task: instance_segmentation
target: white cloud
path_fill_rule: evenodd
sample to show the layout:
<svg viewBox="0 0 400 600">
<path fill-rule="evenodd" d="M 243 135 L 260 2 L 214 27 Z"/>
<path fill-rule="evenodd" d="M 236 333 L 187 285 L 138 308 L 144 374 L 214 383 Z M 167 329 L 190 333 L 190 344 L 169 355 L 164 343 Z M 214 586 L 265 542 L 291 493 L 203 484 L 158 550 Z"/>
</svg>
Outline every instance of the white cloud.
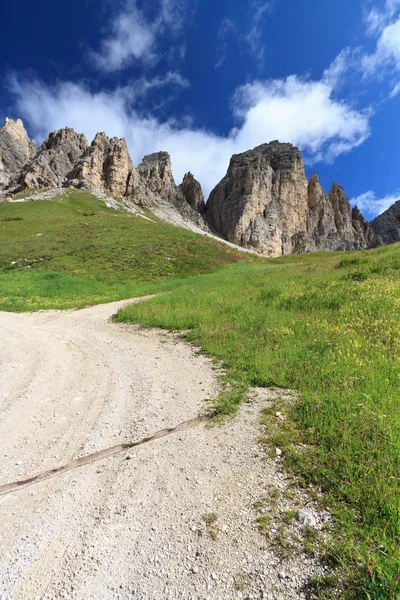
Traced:
<svg viewBox="0 0 400 600">
<path fill-rule="evenodd" d="M 368 54 L 363 47 L 349 48 L 342 50 L 325 72 L 323 77 L 326 82 L 336 89 L 340 88 L 341 84 L 349 81 L 349 72 L 356 76 L 361 73 L 365 79 L 383 81 L 389 74 L 400 70 L 400 0 L 386 0 L 381 11 L 374 7 L 363 16 L 366 27 L 366 34 L 376 39 L 375 49 Z M 397 86 L 394 86 L 386 99 L 395 97 L 399 91 Z"/>
<path fill-rule="evenodd" d="M 261 64 L 263 61 L 265 50 L 262 37 L 263 31 L 264 17 L 272 11 L 272 2 L 261 2 L 258 0 L 253 0 L 250 5 L 252 13 L 252 17 L 250 30 L 246 36 L 245 39 L 254 58 Z"/>
<path fill-rule="evenodd" d="M 187 0 L 161 0 L 160 9 L 160 13 L 156 22 L 159 28 L 165 27 L 176 34 L 185 26 L 187 14 Z M 193 11 L 195 2 L 192 0 L 191 7 Z"/>
<path fill-rule="evenodd" d="M 237 134 L 237 139 L 240 144 L 253 140 L 267 141 L 278 138 L 282 141 L 289 141 L 301 147 L 311 159 L 331 161 L 339 155 L 361 144 L 369 136 L 369 120 L 367 114 L 354 110 L 348 105 L 332 98 L 332 87 L 325 82 L 305 81 L 293 75 L 284 80 L 270 80 L 266 82 L 257 82 L 243 86 L 236 93 L 236 114 L 243 118 L 243 124 Z"/>
<path fill-rule="evenodd" d="M 360 210 L 368 213 L 373 216 L 377 216 L 393 205 L 396 201 L 400 199 L 400 189 L 382 198 L 377 197 L 374 191 L 368 191 L 350 200 L 351 206 L 357 206 Z"/>
<path fill-rule="evenodd" d="M 366 29 L 367 35 L 374 36 L 378 35 L 383 29 L 387 22 L 387 15 L 379 11 L 375 7 L 371 11 L 366 14 L 365 19 Z"/>
<path fill-rule="evenodd" d="M 224 63 L 226 59 L 227 55 L 229 41 L 232 36 L 237 32 L 237 28 L 234 22 L 230 18 L 225 18 L 222 22 L 219 29 L 218 34 L 217 57 L 214 69 L 220 68 Z"/>
<path fill-rule="evenodd" d="M 292 76 L 284 80 L 257 81 L 243 86 L 236 91 L 233 100 L 233 109 L 238 125 L 225 136 L 219 136 L 208 130 L 192 127 L 190 120 L 161 122 L 155 118 L 144 117 L 134 106 L 135 94 L 135 85 L 108 92 L 93 93 L 86 87 L 80 84 L 65 82 L 50 88 L 38 81 L 20 81 L 14 77 L 12 86 L 16 99 L 16 109 L 27 122 L 31 133 L 40 140 L 46 137 L 50 131 L 67 126 L 84 133 L 90 141 L 98 131 L 105 130 L 109 136 L 125 137 L 136 165 L 145 154 L 166 149 L 171 155 L 174 174 L 179 183 L 185 172 L 191 170 L 201 182 L 207 195 L 225 173 L 232 154 L 242 152 L 261 144 L 276 139 L 294 143 L 302 148 L 308 161 L 331 161 L 338 155 L 349 151 L 363 142 L 369 134 L 369 115 L 358 111 L 344 103 L 332 98 L 332 88 L 324 81 L 309 81 Z"/>
<path fill-rule="evenodd" d="M 396 83 L 391 91 L 389 95 L 389 98 L 393 98 L 397 96 L 400 92 L 400 83 Z"/>
<path fill-rule="evenodd" d="M 137 8 L 135 0 L 127 0 L 125 9 L 116 16 L 110 26 L 111 32 L 109 36 L 100 43 L 100 52 L 90 51 L 89 56 L 98 68 L 107 72 L 118 71 L 128 66 L 131 62 L 139 60 L 146 63 L 154 62 L 157 58 L 157 45 L 165 31 L 175 34 L 181 29 L 183 24 L 186 4 L 186 0 L 161 0 L 156 18 L 152 21 L 147 20 L 144 13 Z"/>
<path fill-rule="evenodd" d="M 361 48 L 349 48 L 349 47 L 342 50 L 334 60 L 324 72 L 323 75 L 323 80 L 327 85 L 333 89 L 339 89 L 344 82 L 345 84 L 345 75 L 350 69 L 357 68 L 359 65 L 361 52 Z"/>
<path fill-rule="evenodd" d="M 369 11 L 365 13 L 364 19 L 367 29 L 366 31 L 368 35 L 377 36 L 381 32 L 394 16 L 400 7 L 400 0 L 386 0 L 385 4 L 382 10 L 378 10 L 375 6 Z"/>
<path fill-rule="evenodd" d="M 180 73 L 169 71 L 163 76 L 156 76 L 149 80 L 143 77 L 140 78 L 133 83 L 121 89 L 125 90 L 126 95 L 130 101 L 139 97 L 144 97 L 152 90 L 169 86 L 183 89 L 191 87 L 188 79 L 184 78 Z"/>
<path fill-rule="evenodd" d="M 377 37 L 377 41 L 375 51 L 370 54 L 364 55 L 361 60 L 361 68 L 365 76 L 377 75 L 381 78 L 385 73 L 385 68 L 394 67 L 399 70 L 400 68 L 400 0 L 386 0 L 383 10 L 379 11 L 374 7 L 365 15 L 366 33 L 373 37 Z"/>
<path fill-rule="evenodd" d="M 383 75 L 382 68 L 386 67 L 395 66 L 396 69 L 400 69 L 400 18 L 395 21 L 385 26 L 378 39 L 375 51 L 371 54 L 364 56 L 362 60 L 362 69 L 366 75 Z"/>
<path fill-rule="evenodd" d="M 386 0 L 385 7 L 387 13 L 391 18 L 400 8 L 400 0 Z"/>
<path fill-rule="evenodd" d="M 140 59 L 149 61 L 154 59 L 154 45 L 156 33 L 155 27 L 147 22 L 142 13 L 134 6 L 130 11 L 121 13 L 114 20 L 111 25 L 111 34 L 109 38 L 102 41 L 100 52 L 91 52 L 90 56 L 98 67 L 103 70 L 109 72 L 119 70 L 125 67 L 134 59 Z"/>
</svg>

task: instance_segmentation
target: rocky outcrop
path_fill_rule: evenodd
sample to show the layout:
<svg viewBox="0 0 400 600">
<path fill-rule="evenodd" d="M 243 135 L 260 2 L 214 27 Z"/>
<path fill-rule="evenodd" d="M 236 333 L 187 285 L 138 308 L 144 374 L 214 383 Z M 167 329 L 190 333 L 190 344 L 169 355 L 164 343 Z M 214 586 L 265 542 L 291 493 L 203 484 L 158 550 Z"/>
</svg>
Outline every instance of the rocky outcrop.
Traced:
<svg viewBox="0 0 400 600">
<path fill-rule="evenodd" d="M 319 183 L 317 174 L 313 173 L 308 185 L 308 213 L 306 225 L 306 230 L 303 235 L 297 234 L 295 238 L 295 252 L 303 252 L 321 250 L 343 251 L 371 247 L 374 241 L 374 236 L 370 227 L 356 207 L 351 210 L 349 202 L 342 187 L 334 182 L 328 196 Z"/>
<path fill-rule="evenodd" d="M 52 132 L 49 136 L 43 143 L 36 156 L 25 165 L 21 174 L 16 180 L 15 191 L 21 191 L 27 188 L 53 188 L 62 187 L 66 182 L 70 173 L 76 166 L 88 146 L 87 140 L 83 134 L 77 134 L 72 128 L 66 128 Z"/>
<path fill-rule="evenodd" d="M 2 128 L 0 128 L 0 190 L 8 186 L 12 178 L 15 177 L 26 164 L 37 153 L 37 146 L 35 141 L 29 138 L 22 122 L 20 119 L 14 121 L 7 118 Z"/>
<path fill-rule="evenodd" d="M 201 214 L 205 213 L 205 203 L 201 185 L 195 178 L 191 172 L 187 172 L 184 176 L 182 183 L 178 186 L 180 191 L 181 191 L 187 202 L 195 211 Z"/>
<path fill-rule="evenodd" d="M 376 245 L 382 245 L 389 244 L 400 241 L 400 200 L 397 200 L 392 206 L 377 217 L 370 223 L 376 237 Z"/>
<path fill-rule="evenodd" d="M 166 152 L 158 152 L 148 155 L 146 155 L 138 166 L 138 171 L 140 176 L 148 189 L 157 196 L 173 200 L 177 193 L 177 187 L 173 178 L 170 155 Z"/>
<path fill-rule="evenodd" d="M 90 146 L 80 159 L 75 167 L 68 175 L 68 183 L 76 187 L 84 187 L 91 191 L 104 190 L 106 181 L 107 164 L 110 144 L 110 140 L 105 133 L 97 133 Z"/>
<path fill-rule="evenodd" d="M 200 217 L 199 213 L 190 206 L 181 190 L 176 184 L 173 178 L 170 155 L 166 152 L 157 152 L 144 157 L 137 170 L 144 185 L 153 195 L 156 201 L 161 199 L 165 200 L 175 207 L 182 216 L 188 219 L 200 227 L 204 227 L 204 220 Z"/>
<path fill-rule="evenodd" d="M 328 199 L 333 209 L 334 215 L 334 221 L 336 229 L 336 239 L 348 241 L 350 243 L 357 242 L 355 231 L 353 230 L 352 223 L 350 205 L 348 199 L 345 194 L 343 188 L 334 182 L 328 196 Z"/>
<path fill-rule="evenodd" d="M 263 144 L 250 151 L 233 156 L 226 175 L 212 192 L 206 206 L 206 213 L 211 225 L 234 243 L 251 247 L 261 253 L 271 256 L 278 256 L 292 252 L 292 236 L 305 229 L 307 213 L 307 180 L 304 174 L 304 167 L 299 150 L 290 144 L 284 144 L 276 141 L 269 144 Z"/>
<path fill-rule="evenodd" d="M 365 248 L 370 248 L 376 246 L 376 236 L 374 231 L 370 224 L 365 219 L 360 211 L 356 205 L 352 210 L 352 224 L 353 228 L 356 233 L 356 240 L 360 243 L 360 247 Z"/>
<path fill-rule="evenodd" d="M 66 185 L 85 188 L 91 191 L 126 199 L 138 205 L 145 206 L 152 206 L 153 198 L 133 164 L 124 138 L 110 138 L 102 131 L 96 135 L 90 146 L 83 155 L 74 169 L 68 176 Z"/>
<path fill-rule="evenodd" d="M 104 133 L 98 133 L 89 147 L 85 136 L 67 128 L 53 132 L 38 150 L 36 144 L 29 139 L 21 121 L 6 120 L 4 127 L 0 131 L 0 189 L 3 193 L 14 193 L 30 188 L 57 188 L 71 186 L 85 188 L 91 191 L 124 199 L 128 202 L 148 207 L 161 202 L 172 205 L 183 217 L 204 227 L 204 222 L 197 211 L 192 208 L 191 201 L 201 210 L 204 205 L 200 184 L 194 179 L 186 179 L 185 195 L 176 185 L 172 173 L 170 155 L 164 151 L 144 157 L 138 169 L 134 168 L 125 139 L 110 138 Z"/>
<path fill-rule="evenodd" d="M 296 252 L 323 250 L 346 250 L 370 247 L 374 235 L 358 210 L 352 212 L 348 200 L 340 186 L 333 184 L 329 196 L 324 192 L 315 174 L 307 181 L 300 152 L 297 147 L 275 141 L 258 147 L 250 151 L 232 157 L 226 176 L 212 192 L 206 207 L 206 214 L 211 226 L 217 229 L 231 242 L 251 247 L 267 256 L 278 256 Z"/>
<path fill-rule="evenodd" d="M 68 175 L 68 183 L 77 187 L 83 187 L 92 191 L 107 191 L 111 194 L 120 197 L 127 196 L 129 192 L 134 169 L 125 140 L 119 139 L 115 137 L 111 139 L 103 132 L 96 134 L 96 135 L 90 146 L 84 154 L 72 172 Z"/>
</svg>

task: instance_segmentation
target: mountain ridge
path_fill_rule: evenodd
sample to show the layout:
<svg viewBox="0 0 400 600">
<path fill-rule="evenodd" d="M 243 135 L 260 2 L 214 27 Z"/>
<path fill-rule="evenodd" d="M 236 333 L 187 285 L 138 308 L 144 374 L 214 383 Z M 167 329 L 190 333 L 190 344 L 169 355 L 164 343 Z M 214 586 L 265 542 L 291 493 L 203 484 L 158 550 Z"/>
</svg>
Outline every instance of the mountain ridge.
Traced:
<svg viewBox="0 0 400 600">
<path fill-rule="evenodd" d="M 97 133 L 90 145 L 85 136 L 68 127 L 52 132 L 39 148 L 29 137 L 21 120 L 7 119 L 0 131 L 0 195 L 20 193 L 29 188 L 35 189 L 68 187 L 85 188 L 94 193 L 107 194 L 131 204 L 150 208 L 167 204 L 184 218 L 204 230 L 214 232 L 233 243 L 271 257 L 295 253 L 331 250 L 349 250 L 370 248 L 383 243 L 384 235 L 377 235 L 356 207 L 352 209 L 342 187 L 334 182 L 328 194 L 323 190 L 315 173 L 307 180 L 300 150 L 291 144 L 274 141 L 232 156 L 226 174 L 212 191 L 205 203 L 201 185 L 190 172 L 185 175 L 181 184 L 176 184 L 172 173 L 171 156 L 166 152 L 158 152 L 145 156 L 139 165 L 134 166 L 124 138 L 110 138 L 103 132 Z"/>
</svg>

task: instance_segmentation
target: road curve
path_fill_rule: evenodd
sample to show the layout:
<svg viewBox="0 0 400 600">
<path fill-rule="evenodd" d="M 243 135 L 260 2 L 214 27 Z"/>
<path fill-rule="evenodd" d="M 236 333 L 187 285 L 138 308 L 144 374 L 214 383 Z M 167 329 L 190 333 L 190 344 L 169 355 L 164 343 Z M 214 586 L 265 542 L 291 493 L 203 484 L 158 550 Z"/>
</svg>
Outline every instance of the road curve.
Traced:
<svg viewBox="0 0 400 600">
<path fill-rule="evenodd" d="M 246 407 L 239 418 L 220 427 L 198 426 L 32 485 L 0 497 L 0 600 L 89 600 L 177 598 L 230 600 L 237 597 L 237 577 L 244 572 L 244 587 L 261 599 L 266 589 L 282 590 L 285 598 L 298 598 L 298 582 L 279 580 L 274 569 L 280 560 L 260 537 L 255 526 L 253 504 L 270 480 L 285 485 L 285 476 L 261 459 L 258 443 L 258 410 Z M 32 476 L 89 453 L 121 443 L 139 439 L 192 418 L 218 393 L 218 384 L 210 361 L 177 337 L 160 331 L 109 322 L 111 317 L 126 301 L 74 311 L 50 311 L 24 314 L 0 313 L 0 485 Z M 217 540 L 206 527 L 204 514 L 216 514 Z"/>
</svg>

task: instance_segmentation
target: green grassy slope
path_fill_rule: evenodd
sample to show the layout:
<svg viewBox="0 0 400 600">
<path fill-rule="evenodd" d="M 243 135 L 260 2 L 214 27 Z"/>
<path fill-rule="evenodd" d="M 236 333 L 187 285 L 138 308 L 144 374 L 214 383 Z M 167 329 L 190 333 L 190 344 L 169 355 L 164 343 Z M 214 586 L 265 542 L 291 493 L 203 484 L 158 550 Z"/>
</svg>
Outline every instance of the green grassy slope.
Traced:
<svg viewBox="0 0 400 600">
<path fill-rule="evenodd" d="M 174 279 L 214 271 L 231 262 L 259 260 L 235 251 L 223 244 L 157 220 L 149 213 L 154 222 L 106 207 L 105 203 L 84 191 L 70 190 L 64 195 L 48 200 L 0 204 L 0 310 L 35 310 L 45 308 L 68 308 L 115 300 L 170 288 Z"/>
<path fill-rule="evenodd" d="M 325 491 L 322 502 L 332 510 L 336 520 L 335 543 L 327 551 L 342 568 L 347 584 L 340 598 L 400 598 L 400 244 L 368 252 L 311 254 L 272 260 L 262 266 L 240 265 L 229 266 L 221 272 L 189 278 L 178 290 L 143 304 L 134 305 L 118 313 L 117 320 L 170 329 L 189 330 L 187 337 L 222 361 L 234 391 L 220 400 L 219 411 L 230 413 L 250 385 L 291 387 L 299 391 L 299 400 L 289 409 L 290 419 L 283 423 L 267 412 L 264 421 L 272 443 L 284 449 L 287 464 L 308 484 Z"/>
</svg>

